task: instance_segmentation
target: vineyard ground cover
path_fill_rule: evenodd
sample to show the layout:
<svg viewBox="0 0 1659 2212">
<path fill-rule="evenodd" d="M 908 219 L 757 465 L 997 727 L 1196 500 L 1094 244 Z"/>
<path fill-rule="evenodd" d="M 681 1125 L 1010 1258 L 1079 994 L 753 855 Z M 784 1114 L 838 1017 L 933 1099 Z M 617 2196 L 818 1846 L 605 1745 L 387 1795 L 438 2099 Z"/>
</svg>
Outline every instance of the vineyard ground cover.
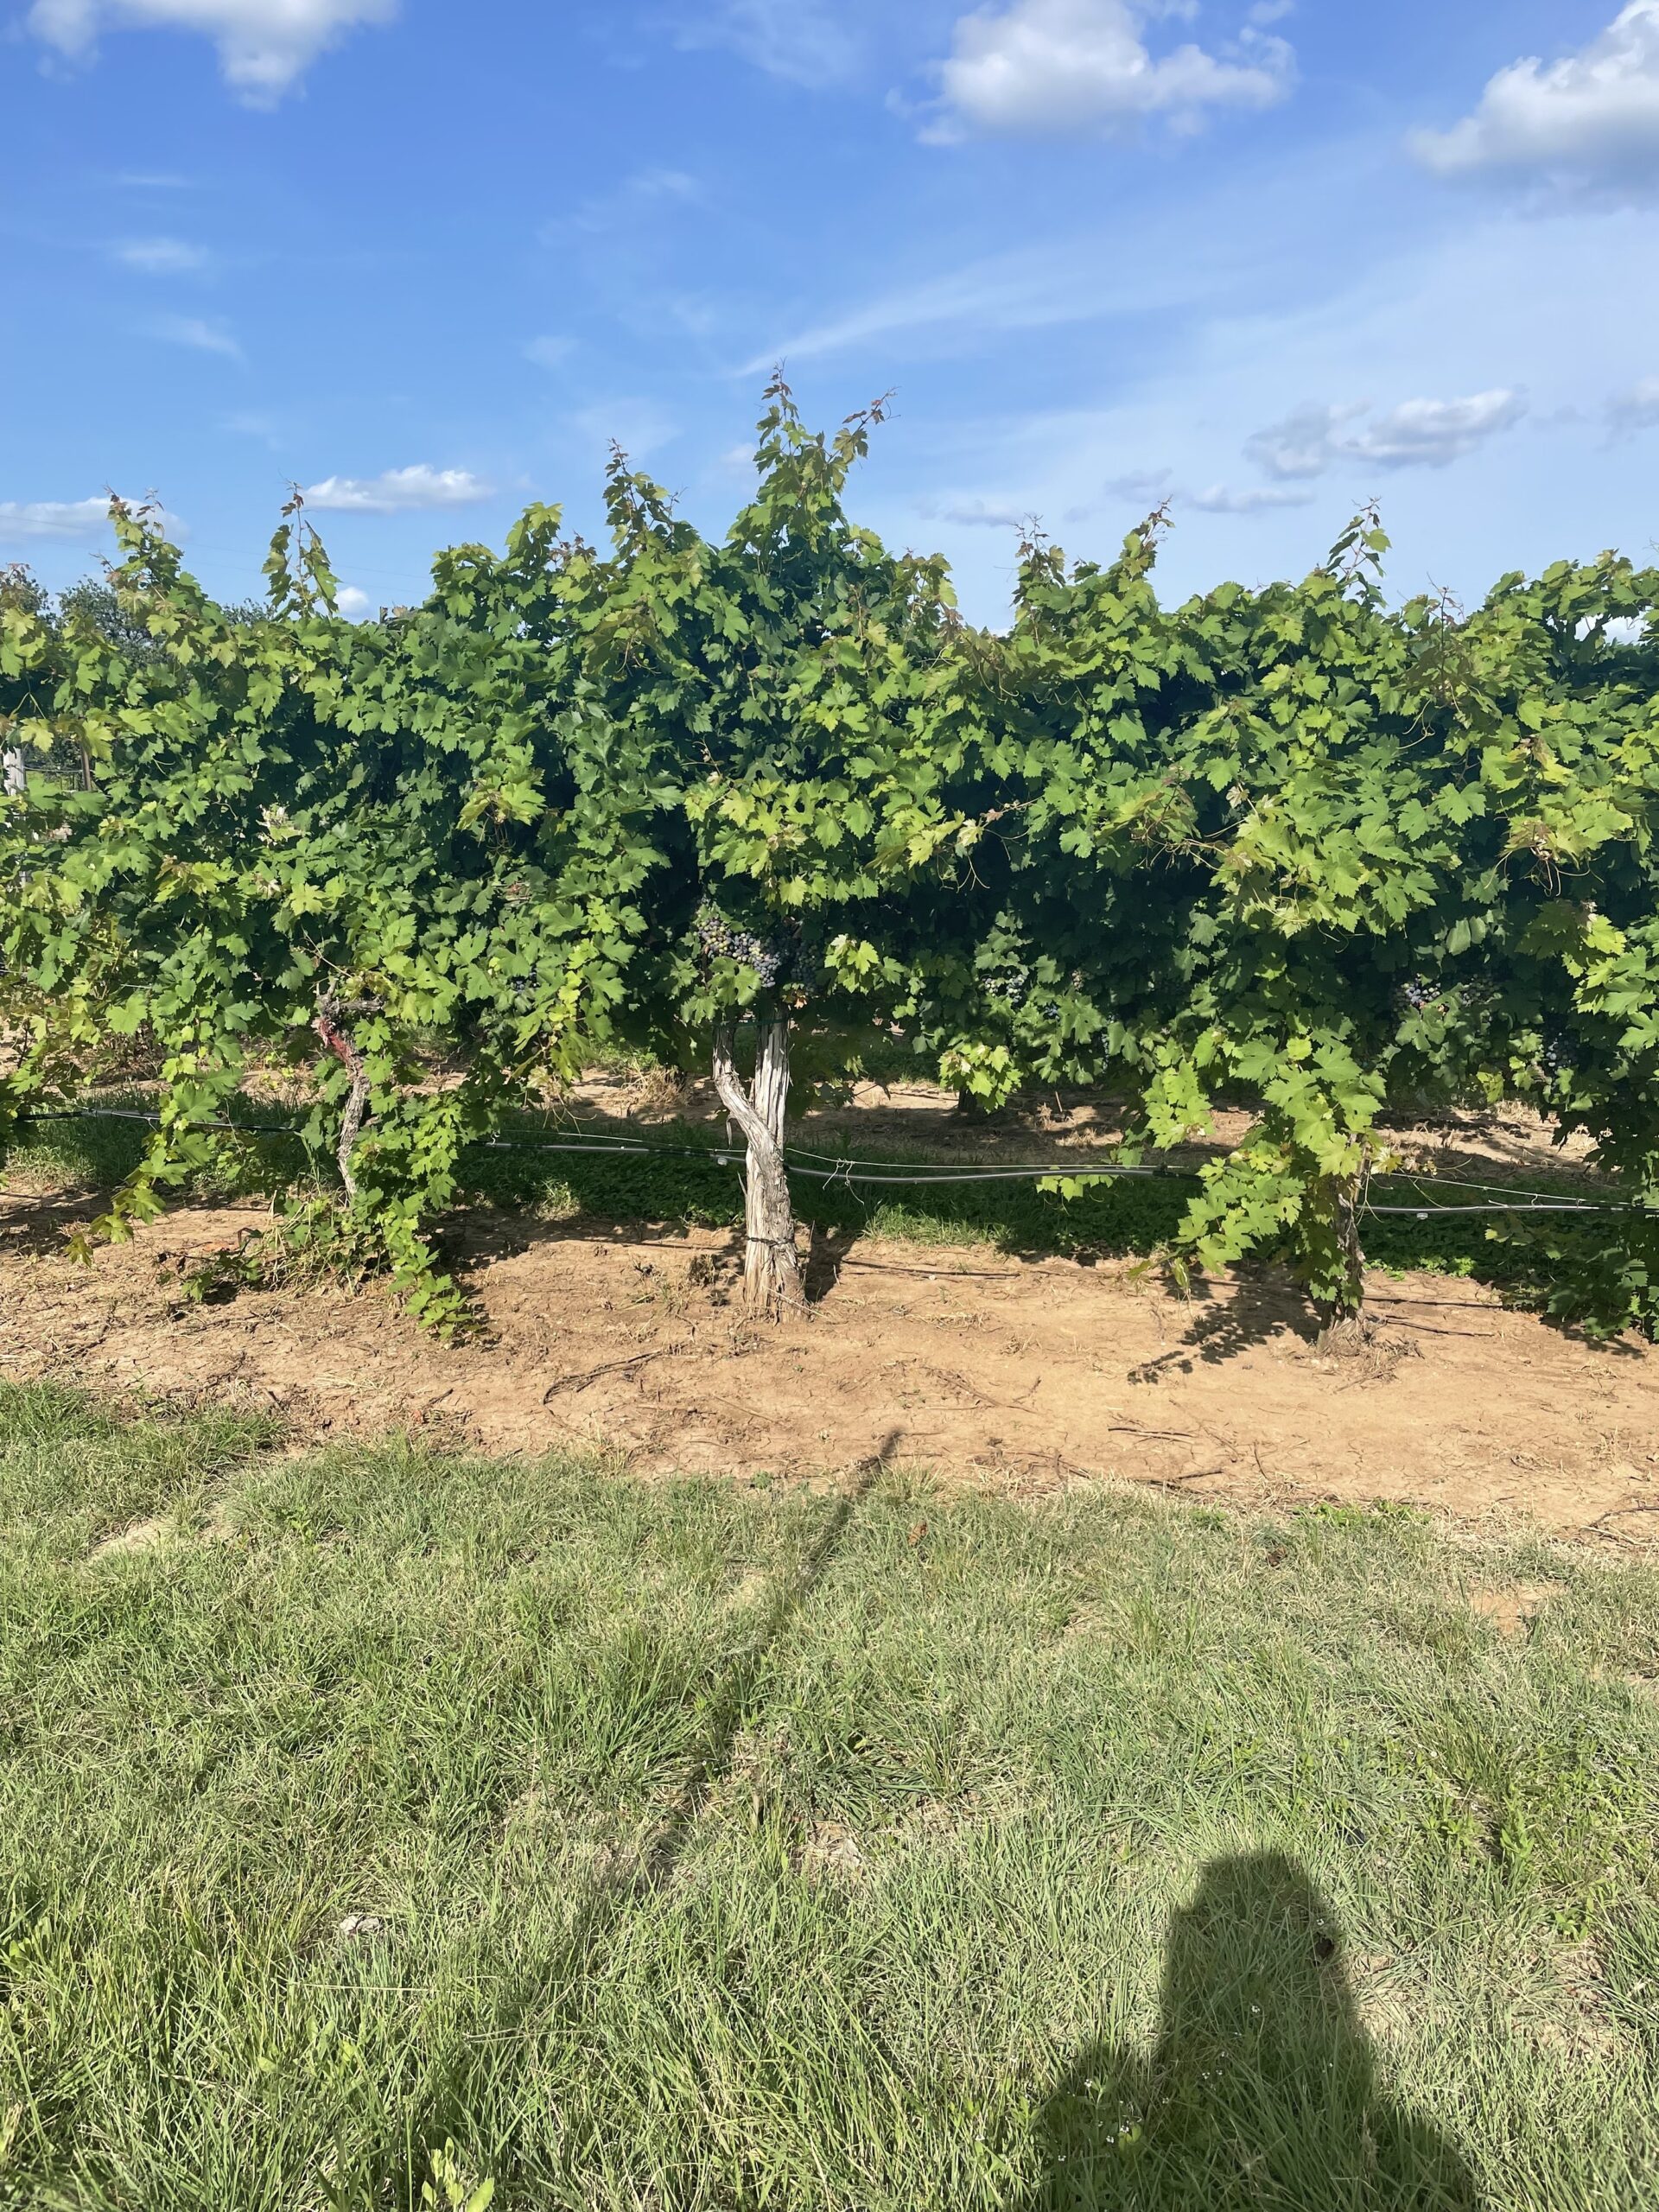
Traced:
<svg viewBox="0 0 1659 2212">
<path fill-rule="evenodd" d="M 855 1462 L 880 1445 L 957 1483 L 1048 1490 L 1086 1471 L 1250 1503 L 1285 1497 L 1410 1500 L 1477 1522 L 1495 1512 L 1636 1544 L 1659 1535 L 1659 1354 L 1631 1339 L 1599 1349 L 1498 1300 L 1488 1286 L 1406 1268 L 1372 1276 L 1381 1337 L 1376 1360 L 1336 1366 L 1319 1357 L 1307 1303 L 1270 1269 L 1200 1284 L 1188 1299 L 1138 1263 L 1179 1183 L 1121 1183 L 1071 1206 L 1018 1184 L 869 1194 L 871 1212 L 844 1192 L 803 1185 L 820 1218 L 807 1271 L 814 1319 L 779 1332 L 749 1327 L 735 1294 L 737 1192 L 732 1172 L 672 1154 L 645 1161 L 491 1151 L 479 1163 L 491 1190 L 451 1217 L 445 1242 L 486 1325 L 481 1342 L 437 1344 L 381 1293 L 289 1284 L 217 1299 L 214 1271 L 270 1217 L 244 1195 L 205 1192 L 84 1268 L 65 1255 L 65 1231 L 97 1211 L 93 1170 L 121 1171 L 105 1147 L 133 1140 L 132 1123 L 49 1124 L 35 1141 L 93 1151 L 33 1154 L 35 1195 L 20 1174 L 0 1205 L 0 1332 L 5 1372 L 278 1403 L 301 1433 L 367 1435 L 436 1425 L 493 1452 L 611 1446 L 640 1471 L 801 1475 Z M 901 1133 L 864 1107 L 803 1125 L 804 1146 L 892 1154 Z M 667 1141 L 669 1125 L 631 1123 L 604 1079 L 577 1102 L 586 1120 Z M 1128 1256 L 1080 1266 L 1068 1253 L 1093 1222 L 1098 1254 L 1116 1207 Z M 1052 1131 L 972 1132 L 973 1154 L 1052 1146 Z M 1480 1255 L 1481 1223 L 1377 1223 L 1393 1237 L 1443 1230 Z M 926 1132 L 910 1149 L 943 1158 L 953 1123 L 935 1094 Z M 1518 1170 L 1465 1157 L 1460 1172 L 1511 1181 Z M 709 1136 L 690 1099 L 680 1137 Z"/>
<path fill-rule="evenodd" d="M 1006 2212 L 1258 2203 L 1331 2212 L 1332 2175 L 1367 2177 L 1366 2203 L 1452 2212 L 1609 2211 L 1655 2201 L 1659 1568 L 1582 1545 L 1462 1536 L 1414 1513 L 1318 1505 L 1247 1516 L 1100 1484 L 1033 1503 L 957 1492 L 880 1463 L 810 1484 L 631 1481 L 611 1457 L 486 1458 L 405 1440 L 300 1452 L 270 1417 L 147 1410 L 47 1386 L 0 1388 L 0 1699 L 9 1743 L 0 1770 L 0 2193 L 20 2202 L 168 2206 L 176 2212 L 462 2203 L 493 2182 L 495 2212 L 776 2202 L 804 2212 Z"/>
</svg>

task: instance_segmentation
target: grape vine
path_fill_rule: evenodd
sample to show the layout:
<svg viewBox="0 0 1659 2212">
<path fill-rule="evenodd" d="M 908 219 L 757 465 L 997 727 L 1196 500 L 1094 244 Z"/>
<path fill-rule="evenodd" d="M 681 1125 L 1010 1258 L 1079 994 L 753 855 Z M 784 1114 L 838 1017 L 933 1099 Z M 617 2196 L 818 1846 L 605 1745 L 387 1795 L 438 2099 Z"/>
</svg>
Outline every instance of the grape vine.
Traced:
<svg viewBox="0 0 1659 2212">
<path fill-rule="evenodd" d="M 468 545 L 440 555 L 425 602 L 357 626 L 340 619 L 328 561 L 296 501 L 281 520 L 259 609 L 216 607 L 148 512 L 114 505 L 122 556 L 105 582 L 54 603 L 19 571 L 0 575 L 0 1147 L 17 1115 L 98 1082 L 113 1042 L 142 1033 L 156 1051 L 160 1127 L 100 1228 L 124 1236 L 213 1159 L 238 1090 L 280 1070 L 301 1086 L 318 1183 L 285 1232 L 389 1273 L 427 1320 L 466 1325 L 437 1236 L 465 1146 L 616 1042 L 709 1068 L 748 1147 L 750 1296 L 774 1313 L 800 1298 L 783 1140 L 794 1051 L 856 1053 L 860 1037 L 901 1035 L 941 1077 L 988 1108 L 1029 1085 L 1109 1085 L 1123 1109 L 1127 1152 L 1212 1141 L 1172 1256 L 1179 1267 L 1284 1257 L 1332 1326 L 1362 1319 L 1365 1195 L 1395 1155 L 1390 1128 L 1427 1111 L 1522 1101 L 1592 1149 L 1624 1204 L 1560 1264 L 1560 1310 L 1603 1329 L 1659 1322 L 1659 575 L 1614 556 L 1503 579 L 1479 608 L 1383 595 L 1384 534 L 1363 515 L 1306 579 L 1164 605 L 1154 587 L 1161 513 L 1103 566 L 1026 545 L 1012 626 L 989 633 L 959 620 L 942 562 L 890 552 L 843 504 L 881 406 L 825 436 L 808 431 L 781 379 L 766 393 L 753 492 L 722 540 L 705 538 L 618 454 L 607 476 L 608 547 L 565 535 L 556 509 L 530 508 L 499 554 Z M 1242 1140 L 1212 1147 L 1223 1109 L 1245 1109 Z"/>
</svg>

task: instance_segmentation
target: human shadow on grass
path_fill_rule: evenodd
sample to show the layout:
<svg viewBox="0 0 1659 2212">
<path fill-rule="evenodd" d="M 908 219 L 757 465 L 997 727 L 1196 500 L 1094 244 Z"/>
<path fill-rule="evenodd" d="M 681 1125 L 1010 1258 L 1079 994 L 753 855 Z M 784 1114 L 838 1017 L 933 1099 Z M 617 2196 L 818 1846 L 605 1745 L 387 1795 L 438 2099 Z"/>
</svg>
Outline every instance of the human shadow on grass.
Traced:
<svg viewBox="0 0 1659 2212">
<path fill-rule="evenodd" d="M 1068 2070 L 1044 2106 L 1039 2123 L 1043 2177 L 1020 2212 L 1479 2212 L 1480 2200 L 1469 2170 L 1452 2145 L 1382 2091 L 1342 1961 L 1338 1929 L 1325 1900 L 1296 1862 L 1274 1853 L 1219 1859 L 1206 1870 L 1193 1904 L 1174 1915 L 1166 1956 L 1159 2038 L 1149 2061 L 1094 2044 Z"/>
</svg>

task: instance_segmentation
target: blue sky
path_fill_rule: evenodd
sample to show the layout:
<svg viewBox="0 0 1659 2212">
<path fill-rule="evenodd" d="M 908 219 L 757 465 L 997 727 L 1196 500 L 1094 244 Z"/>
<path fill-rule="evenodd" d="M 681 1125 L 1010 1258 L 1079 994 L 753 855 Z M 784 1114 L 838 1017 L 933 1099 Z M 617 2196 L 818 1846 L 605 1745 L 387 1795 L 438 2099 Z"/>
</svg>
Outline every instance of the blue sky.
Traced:
<svg viewBox="0 0 1659 2212">
<path fill-rule="evenodd" d="M 245 597 L 288 484 L 302 485 L 357 608 L 419 597 L 435 544 L 500 536 L 527 499 L 560 499 L 575 526 L 594 527 L 607 442 L 618 436 L 706 529 L 721 529 L 738 501 L 765 372 L 782 358 L 810 419 L 829 423 L 891 386 L 898 398 L 856 494 L 859 514 L 896 542 L 948 553 L 970 614 L 1001 618 L 1020 518 L 1035 514 L 1074 556 L 1103 556 L 1157 499 L 1173 501 L 1166 588 L 1304 572 L 1365 498 L 1381 499 L 1401 591 L 1433 582 L 1477 597 L 1501 571 L 1615 545 L 1650 556 L 1659 516 L 1659 0 L 0 0 L 6 323 L 0 334 L 0 560 L 26 559 L 53 585 L 92 568 L 108 542 L 93 504 L 105 489 L 160 493 L 211 588 Z"/>
</svg>

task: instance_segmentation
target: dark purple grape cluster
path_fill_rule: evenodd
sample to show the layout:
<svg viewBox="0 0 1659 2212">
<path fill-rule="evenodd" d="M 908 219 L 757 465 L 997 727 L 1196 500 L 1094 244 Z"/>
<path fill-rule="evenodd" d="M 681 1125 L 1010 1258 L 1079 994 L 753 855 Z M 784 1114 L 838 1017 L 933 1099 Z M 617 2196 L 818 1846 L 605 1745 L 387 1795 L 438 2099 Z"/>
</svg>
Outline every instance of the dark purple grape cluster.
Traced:
<svg viewBox="0 0 1659 2212">
<path fill-rule="evenodd" d="M 765 989 L 774 989 L 784 981 L 791 963 L 789 946 L 768 941 L 734 925 L 711 903 L 705 901 L 697 912 L 695 922 L 700 945 L 708 959 L 725 957 L 752 969 Z"/>
<path fill-rule="evenodd" d="M 986 998 L 1001 1002 L 1015 1012 L 1032 1010 L 1044 1021 L 1055 1022 L 1061 1017 L 1060 1002 L 1050 997 L 1039 1003 L 1033 1001 L 1034 982 L 1030 968 L 1024 966 L 986 979 L 982 987 Z"/>
<path fill-rule="evenodd" d="M 1579 1053 L 1573 1040 L 1558 1033 L 1547 1039 L 1541 1054 L 1542 1065 L 1548 1075 L 1556 1077 L 1575 1070 L 1579 1064 Z"/>
<path fill-rule="evenodd" d="M 1441 1001 L 1443 995 L 1438 988 L 1421 977 L 1415 977 L 1401 987 L 1401 998 L 1406 1008 L 1414 1013 L 1426 1012 L 1438 1006 Z"/>
</svg>

